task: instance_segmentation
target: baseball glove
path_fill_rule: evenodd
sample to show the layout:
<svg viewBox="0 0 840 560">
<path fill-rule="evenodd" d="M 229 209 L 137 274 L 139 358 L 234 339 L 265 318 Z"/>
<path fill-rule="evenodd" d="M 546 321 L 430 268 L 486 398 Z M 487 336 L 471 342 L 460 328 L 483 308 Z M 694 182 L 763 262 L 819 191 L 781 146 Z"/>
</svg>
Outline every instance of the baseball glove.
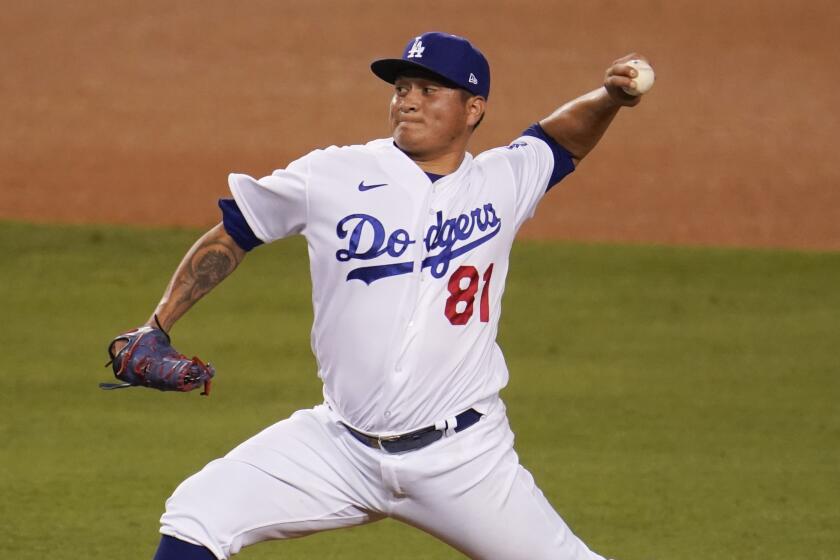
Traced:
<svg viewBox="0 0 840 560">
<path fill-rule="evenodd" d="M 124 383 L 99 383 L 101 389 L 116 389 L 135 386 L 149 387 L 164 391 L 190 391 L 203 384 L 204 388 L 202 395 L 208 395 L 215 370 L 209 363 L 205 365 L 197 356 L 190 359 L 176 351 L 171 345 L 169 335 L 161 328 L 144 326 L 119 335 L 112 340 L 108 348 L 110 360 L 105 366 L 112 365 L 115 376 Z M 120 341 L 127 343 L 116 353 L 114 352 L 115 346 Z"/>
</svg>

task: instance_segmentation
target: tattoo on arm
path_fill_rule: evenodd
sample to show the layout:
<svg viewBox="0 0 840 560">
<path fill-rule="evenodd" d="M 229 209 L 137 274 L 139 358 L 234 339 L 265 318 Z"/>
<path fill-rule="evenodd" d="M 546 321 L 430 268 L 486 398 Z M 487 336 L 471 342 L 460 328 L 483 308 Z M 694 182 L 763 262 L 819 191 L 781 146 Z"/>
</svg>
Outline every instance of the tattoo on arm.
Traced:
<svg viewBox="0 0 840 560">
<path fill-rule="evenodd" d="M 195 298 L 199 297 L 220 283 L 236 267 L 237 263 L 229 248 L 221 244 L 213 244 L 204 251 L 194 256 L 190 263 L 190 276 L 194 283 L 192 293 Z"/>
<path fill-rule="evenodd" d="M 200 299 L 214 288 L 235 270 L 246 254 L 224 230 L 220 223 L 196 242 L 183 259 L 155 311 L 163 326 L 167 330 L 188 310 Z"/>
</svg>

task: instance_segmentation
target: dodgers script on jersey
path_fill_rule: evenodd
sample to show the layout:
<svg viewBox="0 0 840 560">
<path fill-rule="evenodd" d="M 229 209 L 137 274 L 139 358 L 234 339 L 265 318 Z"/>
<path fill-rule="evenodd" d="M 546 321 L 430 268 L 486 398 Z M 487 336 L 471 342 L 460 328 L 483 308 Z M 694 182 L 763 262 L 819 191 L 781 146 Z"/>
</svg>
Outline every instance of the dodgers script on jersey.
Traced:
<svg viewBox="0 0 840 560">
<path fill-rule="evenodd" d="M 532 216 L 557 166 L 555 154 L 543 139 L 525 134 L 507 146 L 487 151 L 474 158 L 468 153 L 456 172 L 433 182 L 389 137 L 362 145 L 316 150 L 259 180 L 240 174 L 229 175 L 232 194 L 254 234 L 265 243 L 299 233 L 307 239 L 313 290 L 314 321 L 311 337 L 326 402 L 348 425 L 362 431 L 384 435 L 403 433 L 452 417 L 471 406 L 482 412 L 508 382 L 508 371 L 496 338 L 510 250 L 516 233 L 525 220 Z M 564 175 L 573 169 L 570 158 Z"/>
</svg>

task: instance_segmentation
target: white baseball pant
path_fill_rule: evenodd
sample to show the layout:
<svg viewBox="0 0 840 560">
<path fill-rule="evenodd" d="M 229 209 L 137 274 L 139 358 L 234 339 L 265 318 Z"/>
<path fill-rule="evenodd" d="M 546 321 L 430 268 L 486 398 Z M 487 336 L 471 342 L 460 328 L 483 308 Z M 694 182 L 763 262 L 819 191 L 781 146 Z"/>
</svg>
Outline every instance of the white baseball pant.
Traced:
<svg viewBox="0 0 840 560">
<path fill-rule="evenodd" d="M 298 537 L 320 531 L 364 524 L 391 517 L 428 532 L 472 558 L 500 560 L 603 560 L 574 535 L 538 489 L 530 473 L 519 465 L 503 404 L 499 399 L 479 422 L 465 430 L 446 437 L 422 449 L 396 454 L 367 447 L 353 437 L 326 404 L 300 411 L 257 434 L 182 483 L 167 502 L 160 532 L 208 548 L 219 559 L 226 559 L 248 545 L 265 540 Z"/>
</svg>

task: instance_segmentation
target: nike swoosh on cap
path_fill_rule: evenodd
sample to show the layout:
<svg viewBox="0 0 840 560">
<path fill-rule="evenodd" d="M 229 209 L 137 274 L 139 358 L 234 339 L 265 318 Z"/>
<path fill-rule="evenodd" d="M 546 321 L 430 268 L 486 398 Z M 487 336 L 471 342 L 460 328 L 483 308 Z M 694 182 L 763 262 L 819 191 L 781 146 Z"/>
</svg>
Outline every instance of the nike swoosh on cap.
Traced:
<svg viewBox="0 0 840 560">
<path fill-rule="evenodd" d="M 359 191 L 363 192 L 372 189 L 383 186 L 387 186 L 387 184 L 372 184 L 366 185 L 364 184 L 364 180 L 363 180 L 359 183 L 358 187 Z"/>
</svg>

